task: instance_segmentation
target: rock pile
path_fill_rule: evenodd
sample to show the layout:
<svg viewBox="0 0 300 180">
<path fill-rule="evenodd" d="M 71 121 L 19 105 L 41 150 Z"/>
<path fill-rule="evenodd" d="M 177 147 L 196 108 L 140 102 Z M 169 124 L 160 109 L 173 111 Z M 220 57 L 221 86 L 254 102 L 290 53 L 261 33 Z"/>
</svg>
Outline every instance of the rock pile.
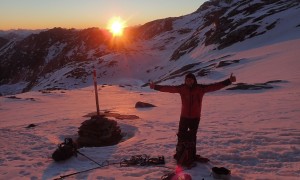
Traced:
<svg viewBox="0 0 300 180">
<path fill-rule="evenodd" d="M 122 140 L 121 130 L 116 121 L 108 119 L 103 116 L 92 116 L 91 119 L 84 121 L 80 127 L 78 132 L 79 136 L 77 140 L 79 147 L 94 147 L 107 146 L 114 145 L 120 142 L 121 138 Z"/>
</svg>

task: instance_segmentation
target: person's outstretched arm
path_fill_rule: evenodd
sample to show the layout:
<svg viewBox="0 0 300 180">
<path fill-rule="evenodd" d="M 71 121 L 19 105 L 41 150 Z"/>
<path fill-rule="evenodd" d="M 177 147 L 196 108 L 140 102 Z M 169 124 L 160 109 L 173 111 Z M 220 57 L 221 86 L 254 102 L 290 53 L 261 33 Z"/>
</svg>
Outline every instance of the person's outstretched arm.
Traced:
<svg viewBox="0 0 300 180">
<path fill-rule="evenodd" d="M 212 84 L 207 85 L 203 85 L 204 91 L 207 92 L 211 92 L 219 90 L 231 84 L 233 83 L 231 82 L 236 82 L 236 78 L 233 74 L 232 72 L 231 75 L 228 79 L 227 79 L 223 81 Z"/>
<path fill-rule="evenodd" d="M 179 93 L 179 86 L 162 85 L 156 85 L 155 83 L 151 82 L 150 83 L 150 88 L 158 91 L 164 92 L 175 93 Z"/>
</svg>

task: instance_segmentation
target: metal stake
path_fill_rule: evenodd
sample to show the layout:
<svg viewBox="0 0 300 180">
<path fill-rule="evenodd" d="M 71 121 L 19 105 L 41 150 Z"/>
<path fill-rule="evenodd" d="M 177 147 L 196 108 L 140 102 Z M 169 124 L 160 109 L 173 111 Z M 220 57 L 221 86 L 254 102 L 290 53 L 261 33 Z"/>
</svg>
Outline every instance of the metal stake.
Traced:
<svg viewBox="0 0 300 180">
<path fill-rule="evenodd" d="M 94 66 L 93 75 L 94 84 L 95 92 L 96 105 L 97 111 L 97 116 L 100 116 L 100 112 L 99 103 L 98 96 L 97 83 L 96 70 Z"/>
</svg>

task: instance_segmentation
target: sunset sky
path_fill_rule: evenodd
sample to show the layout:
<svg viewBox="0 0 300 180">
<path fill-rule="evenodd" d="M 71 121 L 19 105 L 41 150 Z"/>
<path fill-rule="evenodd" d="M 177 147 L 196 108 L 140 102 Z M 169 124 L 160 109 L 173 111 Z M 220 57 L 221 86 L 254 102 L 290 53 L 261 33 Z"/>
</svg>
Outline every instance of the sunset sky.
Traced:
<svg viewBox="0 0 300 180">
<path fill-rule="evenodd" d="M 19 29 L 41 29 L 58 27 L 82 29 L 92 27 L 106 28 L 109 19 L 113 17 L 120 17 L 125 21 L 127 26 L 140 25 L 153 20 L 169 17 L 176 17 L 192 13 L 200 7 L 206 0 L 153 0 L 149 1 L 137 0 L 0 0 L 0 30 Z"/>
</svg>

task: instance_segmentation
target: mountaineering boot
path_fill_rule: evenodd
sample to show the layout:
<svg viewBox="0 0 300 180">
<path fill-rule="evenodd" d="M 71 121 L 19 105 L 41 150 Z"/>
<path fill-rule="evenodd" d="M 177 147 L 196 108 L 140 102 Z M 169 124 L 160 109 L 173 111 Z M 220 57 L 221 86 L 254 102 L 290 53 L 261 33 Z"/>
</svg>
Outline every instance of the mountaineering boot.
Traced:
<svg viewBox="0 0 300 180">
<path fill-rule="evenodd" d="M 203 157 L 200 155 L 196 155 L 195 157 L 195 161 L 198 162 L 202 163 L 206 163 L 210 161 L 208 158 Z"/>
</svg>

